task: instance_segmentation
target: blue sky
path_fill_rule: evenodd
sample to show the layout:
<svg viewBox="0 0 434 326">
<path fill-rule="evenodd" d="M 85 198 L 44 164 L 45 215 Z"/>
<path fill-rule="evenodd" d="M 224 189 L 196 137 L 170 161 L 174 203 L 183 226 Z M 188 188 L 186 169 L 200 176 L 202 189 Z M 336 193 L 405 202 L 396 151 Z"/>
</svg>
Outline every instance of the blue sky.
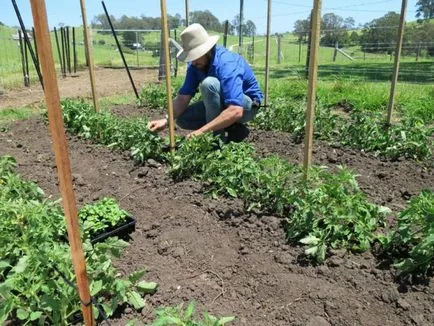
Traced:
<svg viewBox="0 0 434 326">
<path fill-rule="evenodd" d="M 357 24 L 363 24 L 381 16 L 390 11 L 400 12 L 401 0 L 322 0 L 322 13 L 333 12 L 343 17 L 353 17 Z M 295 20 L 307 18 L 314 1 L 291 0 L 272 0 L 272 33 L 279 32 L 292 31 Z M 142 15 L 155 17 L 160 16 L 160 0 L 104 0 L 110 14 L 119 17 L 123 15 L 134 16 Z M 73 26 L 81 25 L 80 0 L 46 0 L 50 27 L 56 26 L 60 23 Z M 231 0 L 206 1 L 202 0 L 189 0 L 190 11 L 199 10 L 209 10 L 221 21 L 228 19 L 232 20 L 239 11 L 239 0 Z M 256 23 L 258 33 L 264 33 L 266 29 L 267 0 L 244 0 L 244 15 L 246 19 L 250 19 Z M 16 17 L 10 0 L 1 0 L 0 21 L 10 26 L 18 25 Z M 97 0 L 85 0 L 88 20 L 92 20 L 95 15 L 103 13 L 101 1 Z M 166 0 L 168 13 L 173 15 L 177 13 L 185 16 L 185 0 Z M 16 0 L 26 25 L 31 26 L 32 20 L 29 0 Z M 407 21 L 415 20 L 416 0 L 408 0 Z"/>
</svg>

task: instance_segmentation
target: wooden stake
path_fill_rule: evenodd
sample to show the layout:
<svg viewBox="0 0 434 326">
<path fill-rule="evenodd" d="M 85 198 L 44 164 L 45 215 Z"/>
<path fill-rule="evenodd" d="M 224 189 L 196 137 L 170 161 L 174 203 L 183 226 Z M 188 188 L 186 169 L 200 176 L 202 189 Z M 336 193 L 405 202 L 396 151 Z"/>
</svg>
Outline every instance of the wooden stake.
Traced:
<svg viewBox="0 0 434 326">
<path fill-rule="evenodd" d="M 305 70 L 305 78 L 307 79 L 309 76 L 309 67 L 311 52 L 311 47 L 313 27 L 313 11 L 312 9 L 310 16 L 310 20 L 308 36 L 307 45 L 306 61 Z"/>
<path fill-rule="evenodd" d="M 269 73 L 270 51 L 270 40 L 271 18 L 271 0 L 268 0 L 267 15 L 267 21 L 266 42 L 266 52 L 265 73 L 265 89 L 264 104 L 266 108 L 268 105 L 269 82 Z"/>
<path fill-rule="evenodd" d="M 171 86 L 170 65 L 169 48 L 169 42 L 167 14 L 166 0 L 160 0 L 161 6 L 161 22 L 163 35 L 162 40 L 164 44 L 165 64 L 166 93 L 167 98 L 168 102 L 169 129 L 170 147 L 170 151 L 173 153 L 175 149 L 174 120 L 173 107 L 172 93 Z"/>
<path fill-rule="evenodd" d="M 394 68 L 391 87 L 390 94 L 388 109 L 387 121 L 387 125 L 390 126 L 391 124 L 393 108 L 394 108 L 395 94 L 395 88 L 398 80 L 399 70 L 400 58 L 403 39 L 403 36 L 405 19 L 407 3 L 407 0 L 402 0 L 400 19 L 397 43 L 395 53 Z"/>
<path fill-rule="evenodd" d="M 304 155 L 304 178 L 307 179 L 309 166 L 311 166 L 312 158 L 313 132 L 314 122 L 315 101 L 316 95 L 316 87 L 318 67 L 318 59 L 320 35 L 321 11 L 321 0 L 314 0 L 314 5 L 312 19 L 313 19 L 311 45 L 311 52 L 309 64 L 309 75 L 307 99 L 306 120 L 305 134 Z"/>
<path fill-rule="evenodd" d="M 227 45 L 227 41 L 228 29 L 229 22 L 230 21 L 226 20 L 224 26 L 223 44 L 223 45 L 226 49 Z"/>
<path fill-rule="evenodd" d="M 87 19 L 85 5 L 85 0 L 80 0 L 81 9 L 82 15 L 84 38 L 86 58 L 88 65 L 90 79 L 93 101 L 94 107 L 96 112 L 99 112 L 99 108 L 96 91 L 94 66 L 92 46 L 90 38 L 90 33 L 87 26 Z"/>
<path fill-rule="evenodd" d="M 31 0 L 32 11 L 39 51 L 41 67 L 43 72 L 45 89 L 45 98 L 47 106 L 50 127 L 59 180 L 59 186 L 62 197 L 67 225 L 68 237 L 71 250 L 73 264 L 76 276 L 79 294 L 82 303 L 81 307 L 85 324 L 91 326 L 95 324 L 92 308 L 89 286 L 87 276 L 85 259 L 80 236 L 80 232 L 77 215 L 77 210 L 75 197 L 73 189 L 70 165 L 63 121 L 60 105 L 60 96 L 56 76 L 56 72 L 53 57 L 49 32 L 45 2 L 44 0 Z"/>
</svg>

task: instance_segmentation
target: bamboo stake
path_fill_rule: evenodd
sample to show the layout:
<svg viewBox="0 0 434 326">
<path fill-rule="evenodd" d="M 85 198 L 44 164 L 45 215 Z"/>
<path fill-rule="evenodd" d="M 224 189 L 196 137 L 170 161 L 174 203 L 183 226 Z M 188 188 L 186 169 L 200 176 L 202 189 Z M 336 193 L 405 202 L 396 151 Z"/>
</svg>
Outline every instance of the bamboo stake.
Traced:
<svg viewBox="0 0 434 326">
<path fill-rule="evenodd" d="M 31 4 L 38 45 L 40 50 L 40 60 L 44 77 L 45 93 L 49 121 L 52 138 L 53 148 L 55 155 L 59 181 L 59 186 L 62 197 L 67 225 L 68 237 L 71 250 L 73 264 L 76 276 L 79 294 L 82 303 L 81 307 L 85 324 L 93 326 L 95 323 L 92 309 L 91 298 L 86 270 L 86 264 L 80 236 L 75 195 L 73 189 L 71 171 L 66 140 L 65 133 L 60 105 L 60 98 L 56 75 L 55 65 L 54 63 L 49 32 L 45 2 L 44 0 L 30 0 Z"/>
<path fill-rule="evenodd" d="M 94 66 L 92 46 L 90 42 L 90 38 L 89 31 L 87 25 L 87 19 L 85 5 L 85 0 L 80 0 L 81 9 L 84 35 L 86 59 L 88 63 L 88 65 L 91 87 L 94 107 L 96 112 L 100 111 L 99 110 L 98 102 L 97 98 L 95 82 L 95 77 Z"/>
<path fill-rule="evenodd" d="M 309 75 L 307 99 L 306 120 L 305 136 L 304 155 L 304 178 L 307 179 L 308 175 L 308 170 L 311 165 L 312 158 L 313 133 L 316 90 L 317 75 L 318 69 L 318 59 L 320 35 L 321 5 L 321 0 L 314 0 L 314 5 L 312 19 L 313 19 L 311 45 L 311 52 L 309 64 Z"/>
<path fill-rule="evenodd" d="M 398 38 L 395 53 L 394 68 L 391 86 L 389 102 L 388 109 L 387 122 L 388 127 L 391 125 L 392 115 L 395 99 L 395 90 L 398 79 L 399 72 L 400 58 L 403 39 L 404 28 L 405 18 L 406 14 L 407 0 L 402 0 L 400 19 L 398 34 Z"/>
<path fill-rule="evenodd" d="M 170 66 L 169 49 L 168 32 L 167 9 L 166 4 L 166 0 L 160 0 L 161 6 L 161 22 L 163 35 L 162 39 L 164 46 L 165 62 L 164 66 L 165 68 L 166 90 L 166 94 L 168 101 L 169 139 L 170 137 L 170 151 L 173 153 L 175 149 L 174 121 L 173 106 L 172 94 L 171 85 Z"/>
<path fill-rule="evenodd" d="M 267 17 L 267 21 L 266 42 L 266 52 L 265 73 L 265 93 L 264 104 L 266 108 L 268 106 L 269 84 L 268 86 L 269 80 L 269 72 L 270 52 L 270 39 L 271 19 L 271 0 L 268 0 Z"/>
</svg>

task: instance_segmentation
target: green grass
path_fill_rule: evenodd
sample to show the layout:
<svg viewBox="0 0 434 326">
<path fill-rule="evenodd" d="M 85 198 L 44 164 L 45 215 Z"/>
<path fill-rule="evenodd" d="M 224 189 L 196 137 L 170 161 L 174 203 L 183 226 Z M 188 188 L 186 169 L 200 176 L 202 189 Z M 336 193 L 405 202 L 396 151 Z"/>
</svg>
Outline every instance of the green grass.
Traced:
<svg viewBox="0 0 434 326">
<path fill-rule="evenodd" d="M 22 107 L 20 108 L 10 108 L 0 109 L 0 124 L 8 122 L 21 120 L 25 120 L 42 112 L 43 111 L 41 108 L 35 107 Z"/>
</svg>

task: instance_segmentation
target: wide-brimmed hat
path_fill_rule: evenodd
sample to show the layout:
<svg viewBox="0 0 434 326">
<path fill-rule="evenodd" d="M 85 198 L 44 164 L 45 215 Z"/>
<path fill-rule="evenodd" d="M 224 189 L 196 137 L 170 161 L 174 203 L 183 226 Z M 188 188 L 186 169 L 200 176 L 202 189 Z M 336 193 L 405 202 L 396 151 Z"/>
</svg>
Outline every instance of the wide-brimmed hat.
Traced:
<svg viewBox="0 0 434 326">
<path fill-rule="evenodd" d="M 217 35 L 213 36 L 209 36 L 207 32 L 202 25 L 195 23 L 189 26 L 180 34 L 181 38 L 181 44 L 183 49 L 177 53 L 177 58 L 182 61 L 190 62 L 195 60 L 207 53 L 218 42 L 219 36 Z"/>
</svg>

